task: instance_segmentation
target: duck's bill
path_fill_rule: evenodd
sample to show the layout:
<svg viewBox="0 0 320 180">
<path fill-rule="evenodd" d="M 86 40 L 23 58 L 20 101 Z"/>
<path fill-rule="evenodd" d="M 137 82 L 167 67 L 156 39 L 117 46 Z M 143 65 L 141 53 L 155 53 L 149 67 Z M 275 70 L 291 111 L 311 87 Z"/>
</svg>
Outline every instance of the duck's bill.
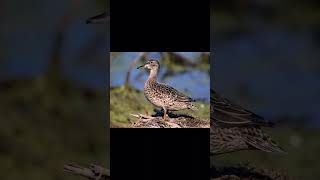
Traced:
<svg viewBox="0 0 320 180">
<path fill-rule="evenodd" d="M 86 20 L 86 23 L 89 24 L 94 24 L 103 23 L 109 20 L 109 15 L 108 17 L 106 13 L 102 13 L 104 14 L 100 14 L 92 17 Z"/>
<path fill-rule="evenodd" d="M 144 68 L 144 66 L 145 64 L 142 65 L 137 67 L 137 69 Z"/>
</svg>

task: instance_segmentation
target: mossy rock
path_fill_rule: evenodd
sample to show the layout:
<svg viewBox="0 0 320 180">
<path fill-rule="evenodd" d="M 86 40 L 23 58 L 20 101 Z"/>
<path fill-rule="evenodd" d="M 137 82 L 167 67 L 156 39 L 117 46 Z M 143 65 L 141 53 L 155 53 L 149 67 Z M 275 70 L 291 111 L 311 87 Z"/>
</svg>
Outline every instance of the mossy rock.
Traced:
<svg viewBox="0 0 320 180">
<path fill-rule="evenodd" d="M 209 119 L 201 119 L 186 115 L 173 115 L 176 116 L 171 118 L 169 114 L 169 120 L 165 122 L 161 116 L 154 117 L 150 119 L 144 119 L 142 118 L 135 122 L 130 126 L 133 128 L 210 128 L 210 123 Z"/>
</svg>

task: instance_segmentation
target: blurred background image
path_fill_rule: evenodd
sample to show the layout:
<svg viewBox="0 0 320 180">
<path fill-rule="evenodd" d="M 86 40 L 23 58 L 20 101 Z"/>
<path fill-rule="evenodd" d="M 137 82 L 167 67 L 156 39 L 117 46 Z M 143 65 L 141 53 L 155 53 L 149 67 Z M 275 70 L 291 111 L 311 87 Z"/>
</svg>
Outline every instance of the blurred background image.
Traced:
<svg viewBox="0 0 320 180">
<path fill-rule="evenodd" d="M 212 158 L 212 164 L 221 166 L 247 163 L 251 166 L 262 168 L 271 168 L 281 171 L 287 172 L 289 176 L 301 179 L 320 179 L 319 169 L 320 161 L 318 154 L 320 147 L 319 139 L 320 135 L 320 63 L 319 59 L 320 37 L 320 3 L 316 1 L 299 1 L 295 0 L 275 1 L 251 0 L 242 0 L 240 1 L 216 1 L 212 4 L 211 19 L 212 69 L 212 81 L 213 88 L 225 97 L 242 106 L 260 115 L 266 119 L 276 122 L 277 126 L 272 129 L 266 129 L 267 133 L 282 147 L 289 153 L 285 155 L 277 155 L 254 151 L 246 151 L 227 154 Z"/>
<path fill-rule="evenodd" d="M 191 112 L 187 110 L 177 111 L 180 113 L 186 112 L 185 113 L 204 118 L 209 119 L 209 114 L 210 110 L 209 105 L 209 100 L 210 94 L 209 90 L 210 86 L 209 65 L 209 53 L 203 52 L 111 52 L 110 65 L 110 84 L 111 88 L 110 93 L 110 122 L 111 127 L 128 127 L 136 119 L 129 116 L 132 113 L 139 113 L 144 114 L 149 113 L 149 115 L 154 114 L 155 106 L 148 102 L 143 93 L 144 84 L 148 77 L 148 72 L 143 69 L 135 69 L 139 66 L 145 63 L 149 59 L 155 59 L 160 61 L 160 71 L 158 77 L 158 81 L 169 85 L 189 96 L 199 101 L 194 104 L 199 108 L 199 112 Z"/>
<path fill-rule="evenodd" d="M 0 5 L 0 20 L 1 24 L 0 33 L 0 112 L 1 125 L 0 136 L 0 167 L 1 171 L 0 179 L 24 179 L 28 180 L 41 179 L 45 180 L 62 179 L 79 179 L 79 177 L 70 175 L 63 172 L 63 165 L 71 162 L 85 165 L 93 163 L 109 168 L 109 152 L 107 111 L 106 102 L 107 97 L 106 92 L 108 85 L 107 53 L 109 40 L 106 36 L 106 24 L 86 24 L 87 18 L 106 11 L 106 0 L 41 1 L 37 0 L 25 1 L 17 1 L 1 0 Z"/>
</svg>

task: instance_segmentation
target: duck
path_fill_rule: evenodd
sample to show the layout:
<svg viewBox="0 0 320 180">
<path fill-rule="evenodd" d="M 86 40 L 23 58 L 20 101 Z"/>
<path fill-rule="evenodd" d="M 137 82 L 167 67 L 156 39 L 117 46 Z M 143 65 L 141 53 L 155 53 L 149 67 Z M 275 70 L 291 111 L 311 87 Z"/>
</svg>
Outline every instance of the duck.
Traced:
<svg viewBox="0 0 320 180">
<path fill-rule="evenodd" d="M 153 59 L 149 59 L 147 62 L 136 68 L 138 69 L 142 68 L 144 69 L 148 69 L 150 72 L 147 80 L 145 81 L 144 86 L 144 94 L 147 100 L 152 104 L 157 107 L 159 107 L 163 109 L 163 114 L 164 112 L 163 118 L 164 122 L 169 120 L 168 112 L 171 111 L 175 111 L 187 109 L 190 109 L 197 112 L 198 108 L 192 103 L 196 101 L 195 100 L 184 94 L 180 92 L 174 88 L 166 84 L 158 82 L 157 78 L 160 68 L 160 64 L 158 60 Z"/>
</svg>

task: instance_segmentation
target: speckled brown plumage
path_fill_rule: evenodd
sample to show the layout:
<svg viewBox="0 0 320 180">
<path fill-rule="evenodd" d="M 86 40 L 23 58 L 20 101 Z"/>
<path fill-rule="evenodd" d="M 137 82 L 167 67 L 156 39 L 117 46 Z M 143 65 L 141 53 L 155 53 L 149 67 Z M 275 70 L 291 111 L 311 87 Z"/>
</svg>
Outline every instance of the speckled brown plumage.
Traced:
<svg viewBox="0 0 320 180">
<path fill-rule="evenodd" d="M 237 151 L 244 150 L 248 150 L 252 149 L 259 150 L 267 152 L 284 152 L 267 134 L 262 131 L 261 127 L 271 127 L 273 124 L 264 120 L 263 118 L 239 106 L 234 104 L 228 100 L 220 96 L 213 90 L 211 90 L 211 117 L 210 140 L 210 152 L 214 155 Z"/>
<path fill-rule="evenodd" d="M 194 100 L 173 88 L 165 84 L 157 82 L 157 75 L 159 71 L 160 67 L 160 63 L 156 60 L 148 60 L 144 65 L 137 67 L 140 68 L 142 67 L 150 70 L 150 74 L 144 86 L 144 94 L 148 101 L 154 105 L 158 107 L 161 107 L 164 111 L 164 120 L 167 120 L 167 111 L 175 111 L 179 110 L 188 109 L 197 110 L 197 108 L 191 103 L 195 101 Z"/>
</svg>

